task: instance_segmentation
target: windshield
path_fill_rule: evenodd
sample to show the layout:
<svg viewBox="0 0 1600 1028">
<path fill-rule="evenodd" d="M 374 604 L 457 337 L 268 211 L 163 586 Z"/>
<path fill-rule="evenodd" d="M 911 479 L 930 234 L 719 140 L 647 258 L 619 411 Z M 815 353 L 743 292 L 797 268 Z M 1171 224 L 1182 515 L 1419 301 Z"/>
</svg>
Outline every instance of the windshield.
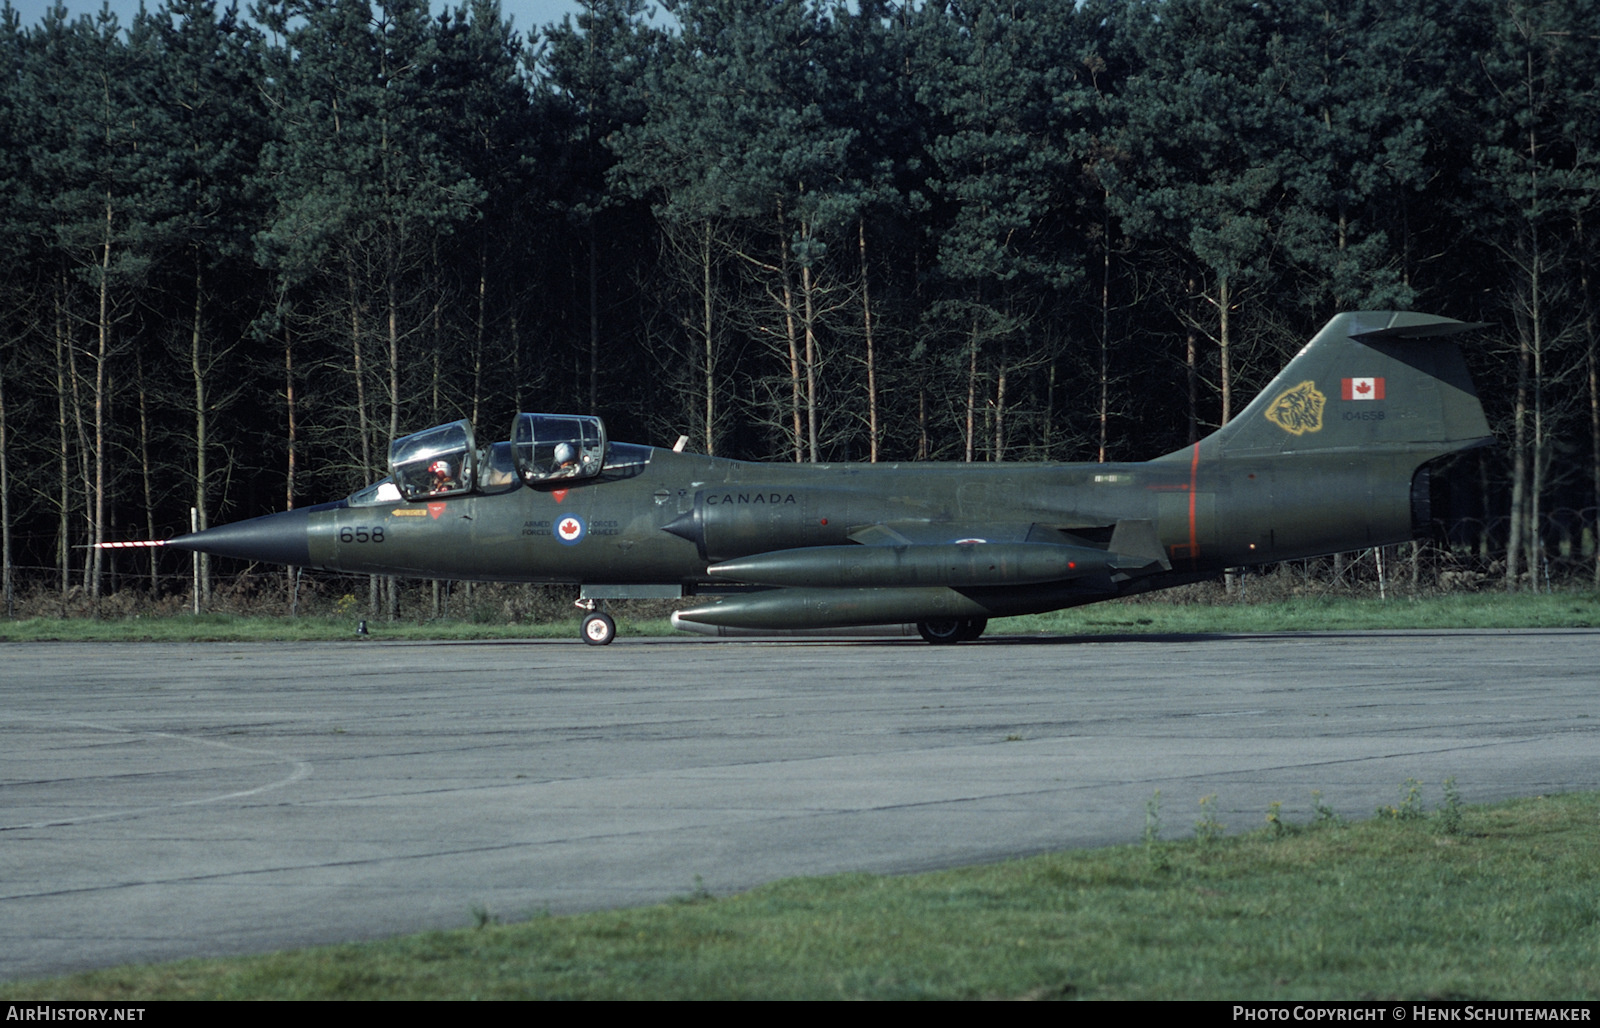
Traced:
<svg viewBox="0 0 1600 1028">
<path fill-rule="evenodd" d="M 400 502 L 403 498 L 390 478 L 384 478 L 352 494 L 346 501 L 349 506 L 368 506 L 387 503 Z"/>
</svg>

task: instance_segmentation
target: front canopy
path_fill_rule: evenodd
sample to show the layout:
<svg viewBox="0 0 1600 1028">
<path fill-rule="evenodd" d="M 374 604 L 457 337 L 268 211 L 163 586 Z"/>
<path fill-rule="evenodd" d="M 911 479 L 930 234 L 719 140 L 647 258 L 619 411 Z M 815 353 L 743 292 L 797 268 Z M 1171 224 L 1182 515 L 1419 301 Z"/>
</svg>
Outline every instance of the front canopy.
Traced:
<svg viewBox="0 0 1600 1028">
<path fill-rule="evenodd" d="M 390 447 L 389 463 L 392 480 L 404 500 L 417 500 L 459 495 L 471 492 L 476 484 L 478 457 L 470 421 L 462 420 L 415 433 L 396 440 Z"/>
</svg>

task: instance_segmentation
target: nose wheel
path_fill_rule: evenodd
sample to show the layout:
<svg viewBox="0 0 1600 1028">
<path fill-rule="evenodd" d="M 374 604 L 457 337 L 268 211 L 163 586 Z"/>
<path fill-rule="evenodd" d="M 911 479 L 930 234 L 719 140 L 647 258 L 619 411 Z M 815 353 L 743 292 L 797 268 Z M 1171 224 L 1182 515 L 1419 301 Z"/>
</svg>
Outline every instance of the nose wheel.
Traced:
<svg viewBox="0 0 1600 1028">
<path fill-rule="evenodd" d="M 583 619 L 581 629 L 582 637 L 587 644 L 595 646 L 604 646 L 612 642 L 616 636 L 616 626 L 614 620 L 605 612 L 592 612 Z"/>
</svg>

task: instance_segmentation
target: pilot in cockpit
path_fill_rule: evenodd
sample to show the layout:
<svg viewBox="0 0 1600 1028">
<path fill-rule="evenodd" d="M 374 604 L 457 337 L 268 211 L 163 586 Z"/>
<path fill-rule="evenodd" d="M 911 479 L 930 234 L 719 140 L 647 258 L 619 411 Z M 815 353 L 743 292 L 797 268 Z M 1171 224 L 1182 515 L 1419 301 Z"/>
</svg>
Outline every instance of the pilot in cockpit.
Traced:
<svg viewBox="0 0 1600 1028">
<path fill-rule="evenodd" d="M 557 473 L 568 475 L 575 475 L 579 472 L 577 448 L 570 443 L 563 442 L 556 445 L 554 449 L 554 457 Z"/>
<path fill-rule="evenodd" d="M 456 484 L 452 477 L 452 469 L 450 463 L 446 460 L 441 459 L 433 462 L 429 467 L 429 472 L 432 477 L 431 492 L 437 494 L 455 488 Z"/>
</svg>

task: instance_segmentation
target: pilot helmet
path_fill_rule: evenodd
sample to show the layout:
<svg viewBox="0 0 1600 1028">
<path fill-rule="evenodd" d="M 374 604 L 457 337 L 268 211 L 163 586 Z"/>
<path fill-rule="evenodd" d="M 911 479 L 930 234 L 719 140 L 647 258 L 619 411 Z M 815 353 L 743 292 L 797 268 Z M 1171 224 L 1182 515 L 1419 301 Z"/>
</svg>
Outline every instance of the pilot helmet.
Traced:
<svg viewBox="0 0 1600 1028">
<path fill-rule="evenodd" d="M 437 475 L 449 476 L 451 473 L 451 466 L 448 461 L 441 459 L 434 462 L 429 468 L 430 472 Z"/>
<path fill-rule="evenodd" d="M 555 463 L 559 466 L 563 466 L 575 463 L 577 458 L 576 448 L 570 443 L 562 442 L 555 447 L 554 452 Z"/>
</svg>

